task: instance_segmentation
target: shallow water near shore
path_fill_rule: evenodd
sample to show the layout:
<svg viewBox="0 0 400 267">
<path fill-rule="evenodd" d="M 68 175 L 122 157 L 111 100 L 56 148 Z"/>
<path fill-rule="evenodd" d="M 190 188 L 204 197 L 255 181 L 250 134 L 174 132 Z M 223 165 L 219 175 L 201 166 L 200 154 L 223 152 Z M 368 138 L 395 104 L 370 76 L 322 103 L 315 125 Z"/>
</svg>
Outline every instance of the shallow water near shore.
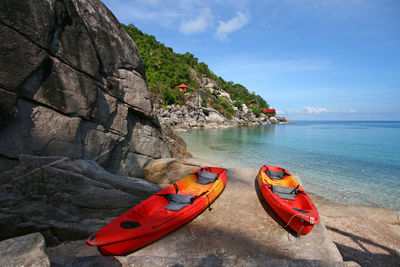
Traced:
<svg viewBox="0 0 400 267">
<path fill-rule="evenodd" d="M 347 203 L 367 205 L 396 210 L 400 210 L 400 122 L 300 121 L 292 125 L 272 125 L 253 127 L 246 127 L 192 130 L 180 134 L 186 142 L 189 150 L 194 156 L 214 161 L 226 167 L 259 168 L 265 164 L 283 167 L 293 173 L 300 175 L 306 189 L 330 200 Z"/>
</svg>

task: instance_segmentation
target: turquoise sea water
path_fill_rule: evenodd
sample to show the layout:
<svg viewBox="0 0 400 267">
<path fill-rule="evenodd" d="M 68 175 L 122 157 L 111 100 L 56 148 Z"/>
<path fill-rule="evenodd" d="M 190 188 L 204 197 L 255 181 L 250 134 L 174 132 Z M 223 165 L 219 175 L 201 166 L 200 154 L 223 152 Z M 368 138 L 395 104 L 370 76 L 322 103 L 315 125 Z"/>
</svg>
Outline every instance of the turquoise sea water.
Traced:
<svg viewBox="0 0 400 267">
<path fill-rule="evenodd" d="M 259 168 L 265 164 L 283 167 L 291 172 L 299 175 L 304 184 L 305 189 L 335 201 L 381 207 L 400 211 L 400 122 L 364 122 L 300 121 L 293 125 L 274 125 L 255 127 L 245 127 L 218 129 L 202 129 L 181 133 L 182 138 L 187 142 L 189 151 L 198 157 L 212 160 L 227 167 L 240 167 Z"/>
</svg>

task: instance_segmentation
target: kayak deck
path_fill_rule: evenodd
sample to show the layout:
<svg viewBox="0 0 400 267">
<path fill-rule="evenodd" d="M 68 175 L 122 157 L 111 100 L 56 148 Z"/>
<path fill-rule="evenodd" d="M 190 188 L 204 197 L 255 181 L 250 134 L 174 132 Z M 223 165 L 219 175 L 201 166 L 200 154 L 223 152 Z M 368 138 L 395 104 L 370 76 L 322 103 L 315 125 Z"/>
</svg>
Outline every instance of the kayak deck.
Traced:
<svg viewBox="0 0 400 267">
<path fill-rule="evenodd" d="M 320 220 L 318 212 L 311 200 L 299 183 L 288 171 L 282 168 L 274 166 L 265 165 L 260 168 L 257 179 L 263 197 L 280 218 L 286 223 L 286 227 L 288 226 L 292 229 L 299 235 L 306 235 L 311 231 L 314 225 L 319 223 Z"/>
<path fill-rule="evenodd" d="M 225 169 L 211 167 L 207 167 L 198 170 L 177 181 L 129 210 L 105 226 L 87 240 L 87 244 L 94 246 L 98 246 L 99 251 L 104 255 L 121 255 L 140 248 L 145 245 L 150 243 L 174 230 L 193 219 L 212 203 L 221 193 L 225 187 L 227 178 Z M 216 179 L 212 182 L 202 184 L 203 180 L 200 181 L 200 174 L 215 174 Z M 183 200 L 188 203 L 180 203 L 169 200 L 171 195 L 176 197 L 179 201 Z"/>
</svg>

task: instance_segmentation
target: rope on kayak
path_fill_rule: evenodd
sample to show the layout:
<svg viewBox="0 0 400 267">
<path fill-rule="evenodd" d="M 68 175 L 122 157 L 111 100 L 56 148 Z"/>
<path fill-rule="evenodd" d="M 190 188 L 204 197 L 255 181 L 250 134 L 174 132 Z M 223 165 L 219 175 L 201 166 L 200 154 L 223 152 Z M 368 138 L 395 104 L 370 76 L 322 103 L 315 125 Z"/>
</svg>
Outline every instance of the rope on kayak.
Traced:
<svg viewBox="0 0 400 267">
<path fill-rule="evenodd" d="M 301 214 L 294 214 L 290 219 L 286 225 L 285 224 L 284 228 L 288 227 L 292 219 L 296 216 L 300 215 L 302 220 L 304 219 L 302 217 L 305 215 Z"/>
<path fill-rule="evenodd" d="M 291 222 L 291 220 L 295 217 L 299 215 L 301 216 L 301 221 L 304 222 L 305 222 L 303 218 L 304 218 L 305 215 L 301 214 L 294 214 L 290 219 L 286 225 L 282 227 L 284 228 L 288 227 Z M 310 222 L 308 223 L 312 225 L 314 224 L 314 217 L 311 217 L 305 216 L 308 217 Z M 300 231 L 301 232 L 305 225 L 303 224 L 299 231 L 297 231 L 297 237 L 301 236 L 300 235 Z"/>
<path fill-rule="evenodd" d="M 289 222 L 284 226 L 285 229 L 288 225 L 289 226 L 290 223 L 292 219 L 296 216 L 300 215 L 301 217 L 302 222 L 305 222 L 303 218 L 304 216 L 309 218 L 309 224 L 313 225 L 314 223 L 314 217 L 310 217 L 306 216 L 303 214 L 295 214 L 290 218 Z"/>
<path fill-rule="evenodd" d="M 300 233 L 304 227 L 304 224 L 297 233 L 297 237 L 300 237 Z"/>
<path fill-rule="evenodd" d="M 208 207 L 209 211 L 212 211 L 213 207 L 212 209 L 210 202 L 209 195 L 205 195 L 207 196 L 208 203 Z"/>
</svg>

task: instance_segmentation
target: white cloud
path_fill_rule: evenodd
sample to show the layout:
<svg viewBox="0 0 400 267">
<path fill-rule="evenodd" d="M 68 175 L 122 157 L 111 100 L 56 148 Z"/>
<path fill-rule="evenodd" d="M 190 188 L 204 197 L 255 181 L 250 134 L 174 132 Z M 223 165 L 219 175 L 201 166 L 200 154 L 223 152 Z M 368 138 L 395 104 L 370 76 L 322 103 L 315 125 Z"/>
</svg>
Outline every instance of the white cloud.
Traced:
<svg viewBox="0 0 400 267">
<path fill-rule="evenodd" d="M 332 116 L 337 116 L 350 115 L 359 114 L 359 112 L 353 109 L 342 109 L 344 110 L 336 109 L 332 109 L 324 107 L 312 106 L 304 106 L 300 108 L 290 109 L 286 109 L 278 111 L 276 112 L 280 115 L 285 115 L 302 116 L 305 118 L 310 117 L 331 115 Z"/>
<path fill-rule="evenodd" d="M 208 8 L 203 10 L 202 11 L 199 16 L 193 19 L 186 21 L 181 24 L 180 31 L 186 35 L 203 32 L 213 24 L 213 16 L 211 11 Z"/>
<path fill-rule="evenodd" d="M 240 29 L 245 26 L 248 22 L 249 20 L 249 16 L 239 11 L 235 17 L 225 22 L 223 21 L 219 21 L 216 33 L 216 37 L 221 40 L 227 38 L 228 34 L 229 34 Z"/>
<path fill-rule="evenodd" d="M 308 106 L 304 107 L 304 108 L 307 114 L 315 114 L 326 113 L 330 111 L 326 108 L 322 107 L 315 107 Z"/>
<path fill-rule="evenodd" d="M 329 109 L 324 107 L 308 106 L 304 106 L 304 107 L 293 109 L 288 109 L 282 110 L 281 109 L 280 114 L 297 115 L 313 115 L 325 113 L 330 113 L 334 112 L 330 110 Z"/>
</svg>

